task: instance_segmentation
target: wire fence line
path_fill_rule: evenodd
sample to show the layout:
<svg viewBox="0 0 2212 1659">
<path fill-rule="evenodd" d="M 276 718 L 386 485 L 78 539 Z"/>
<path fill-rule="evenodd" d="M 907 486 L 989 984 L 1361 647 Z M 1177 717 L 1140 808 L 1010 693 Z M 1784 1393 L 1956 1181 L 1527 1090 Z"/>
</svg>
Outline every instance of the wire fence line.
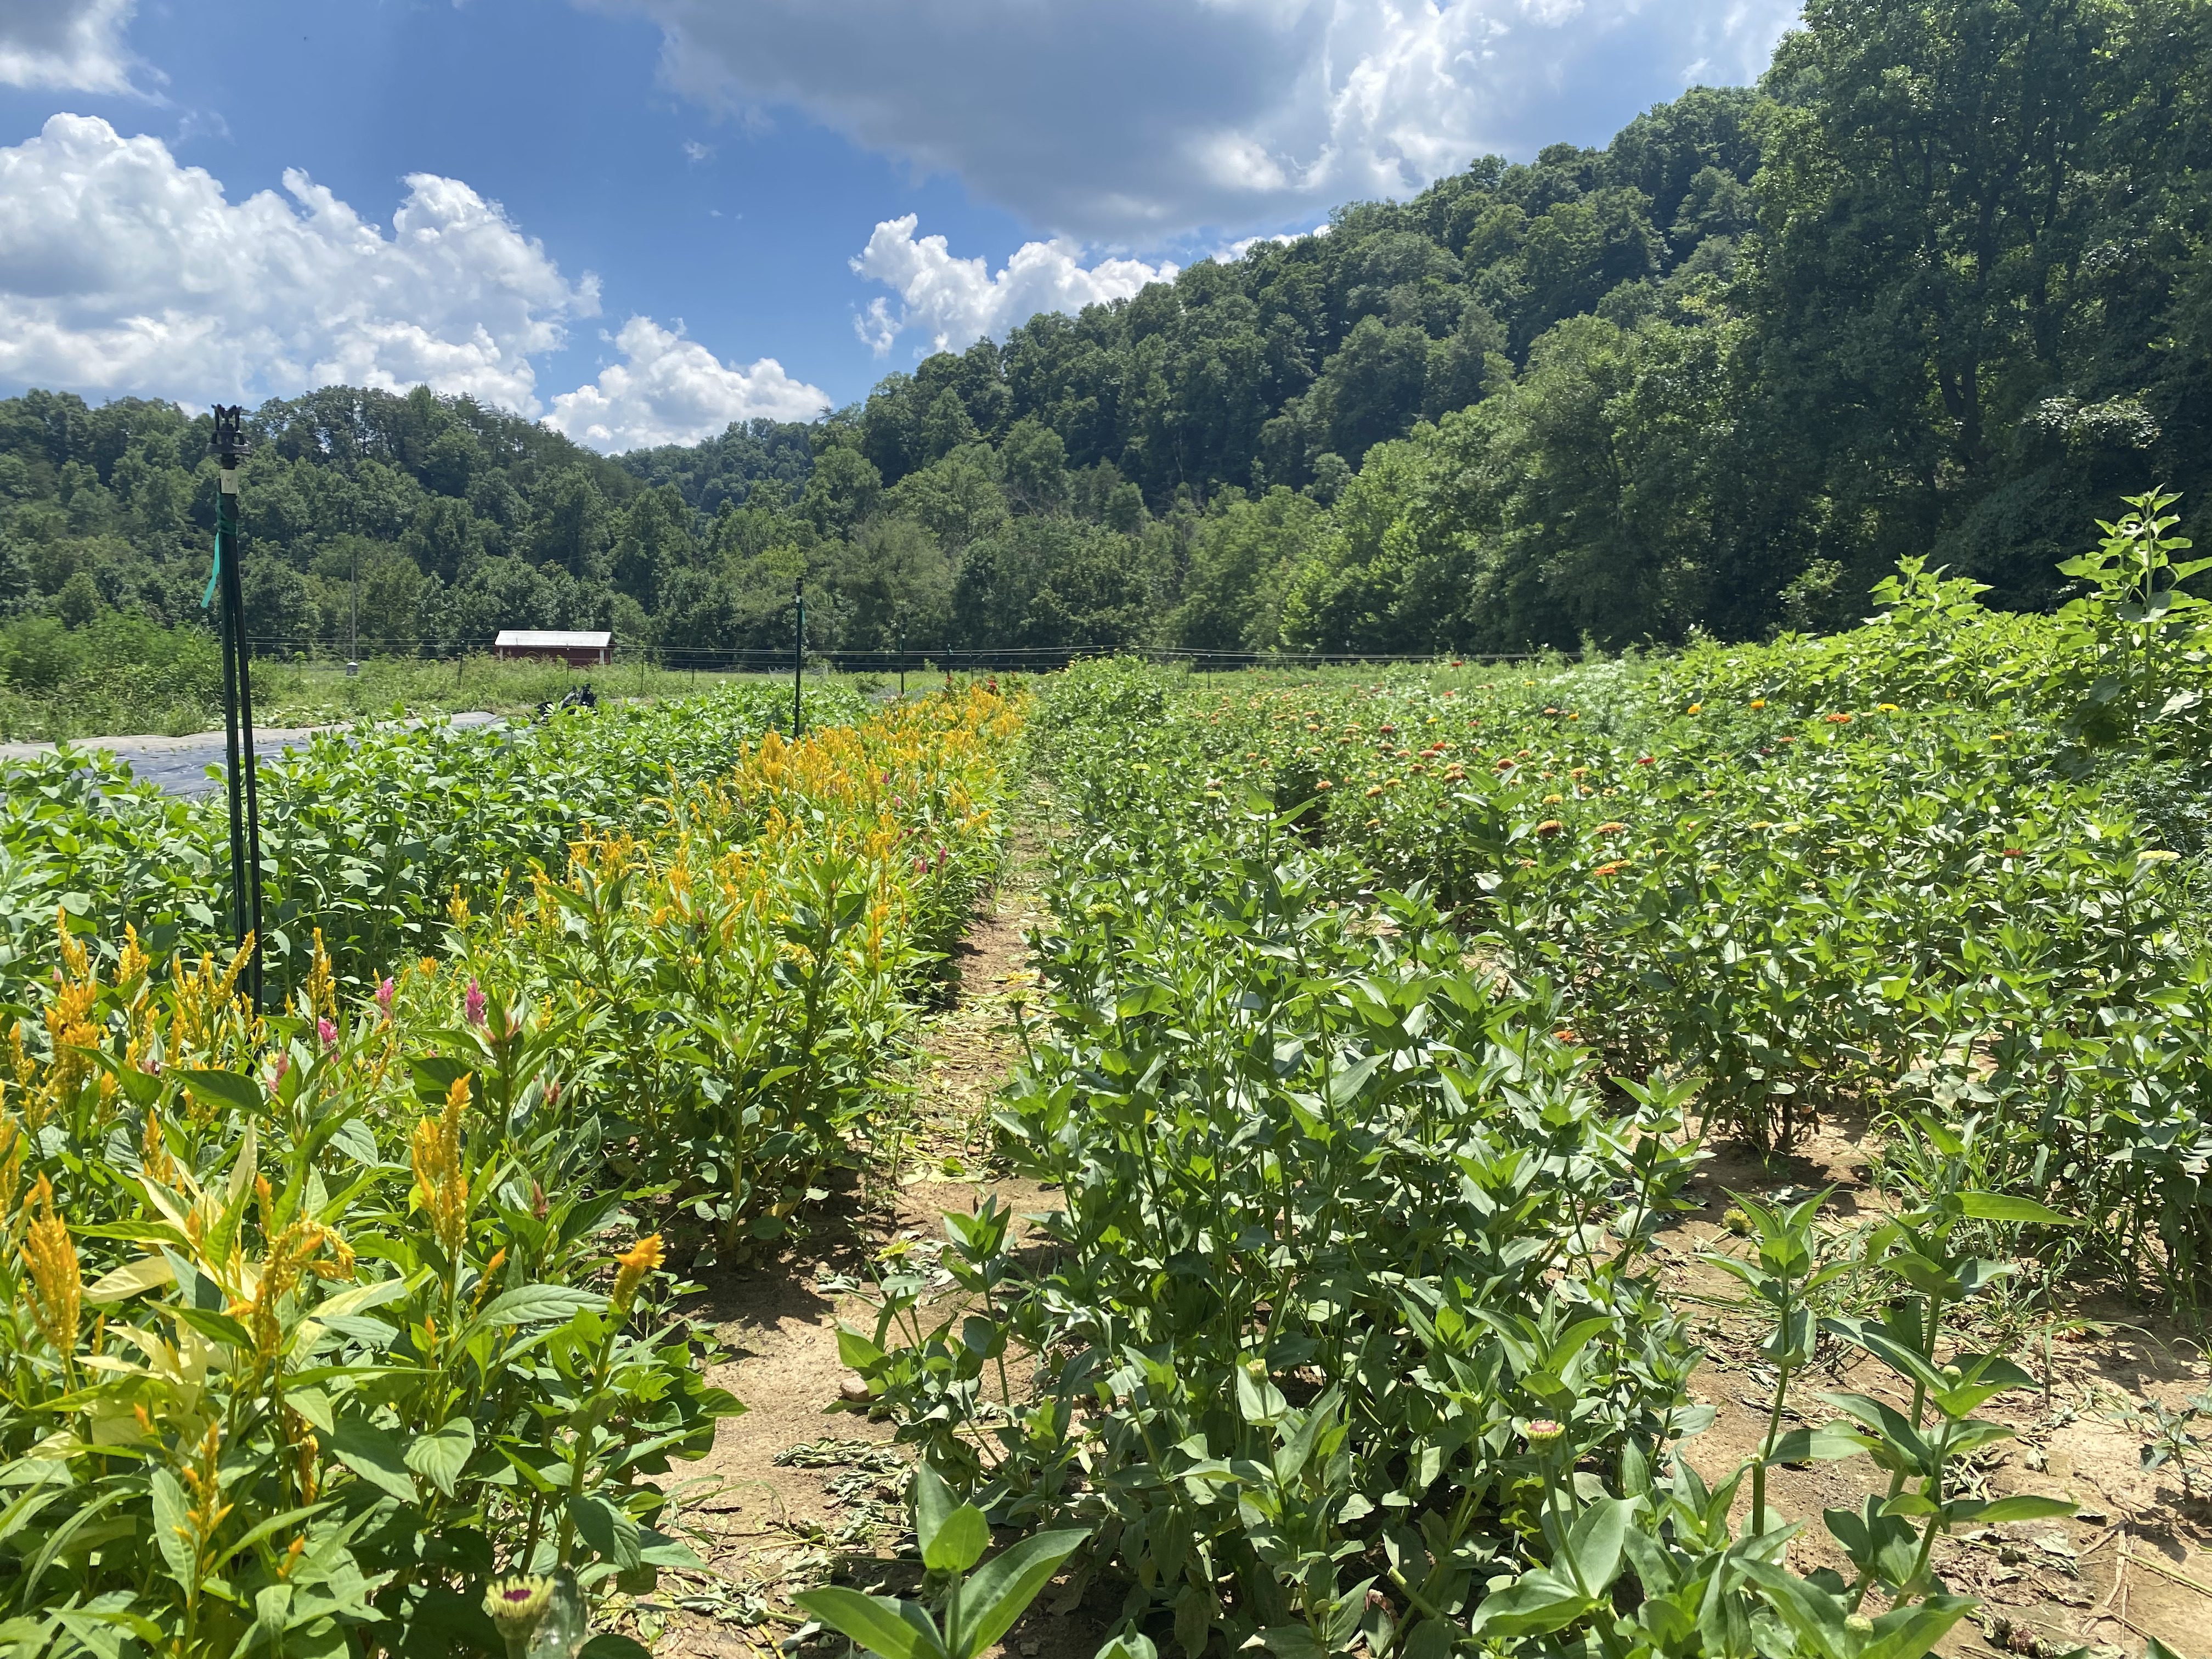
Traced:
<svg viewBox="0 0 2212 1659">
<path fill-rule="evenodd" d="M 1345 650 L 1244 652 L 1109 643 L 1053 646 L 975 646 L 913 647 L 905 651 L 809 648 L 803 661 L 810 672 L 881 673 L 962 671 L 1052 672 L 1084 659 L 1117 655 L 1213 669 L 1493 665 L 1580 659 L 1580 651 L 1400 653 Z M 644 665 L 674 672 L 773 673 L 791 672 L 795 653 L 790 647 L 682 647 L 617 641 L 609 646 L 606 662 L 570 664 L 579 672 Z M 560 664 L 559 650 L 497 649 L 492 636 L 426 644 L 416 641 L 362 637 L 355 648 L 368 657 L 465 664 L 470 658 Z M 345 648 L 327 640 L 257 635 L 251 641 L 257 657 L 311 665 L 342 665 L 349 660 Z"/>
</svg>

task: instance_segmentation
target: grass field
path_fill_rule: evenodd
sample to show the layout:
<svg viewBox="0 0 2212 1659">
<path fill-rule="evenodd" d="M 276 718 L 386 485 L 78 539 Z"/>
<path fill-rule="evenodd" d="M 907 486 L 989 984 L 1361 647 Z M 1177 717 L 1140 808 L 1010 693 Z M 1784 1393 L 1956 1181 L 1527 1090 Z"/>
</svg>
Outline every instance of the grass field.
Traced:
<svg viewBox="0 0 2212 1659">
<path fill-rule="evenodd" d="M 348 675 L 343 664 L 258 660 L 255 665 L 256 716 L 270 724 L 303 725 L 329 723 L 404 709 L 410 715 L 481 709 L 506 714 L 526 713 L 588 684 L 603 697 L 655 698 L 692 695 L 725 684 L 789 688 L 790 674 L 739 673 L 661 667 L 641 659 L 605 668 L 578 669 L 555 663 L 497 659 L 486 653 L 438 660 L 385 658 L 363 660 L 356 675 Z M 806 678 L 811 688 L 828 677 L 817 673 Z"/>
</svg>

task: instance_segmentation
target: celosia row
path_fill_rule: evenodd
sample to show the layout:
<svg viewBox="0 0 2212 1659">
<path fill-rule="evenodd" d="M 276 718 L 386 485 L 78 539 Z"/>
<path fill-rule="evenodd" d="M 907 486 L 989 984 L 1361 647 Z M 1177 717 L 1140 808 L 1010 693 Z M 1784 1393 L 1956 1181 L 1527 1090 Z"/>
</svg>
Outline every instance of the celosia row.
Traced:
<svg viewBox="0 0 2212 1659">
<path fill-rule="evenodd" d="M 0 1423 L 16 1571 L 0 1579 L 1 1629 L 28 1644 L 189 1656 L 501 1652 L 483 1590 L 503 1571 L 538 1575 L 592 1600 L 695 1560 L 662 1527 L 670 1460 L 702 1452 L 738 1402 L 702 1381 L 695 1335 L 671 1320 L 663 1227 L 734 1191 L 722 1168 L 683 1188 L 647 1162 L 679 1146 L 751 1172 L 708 1242 L 781 1225 L 895 1063 L 907 989 L 992 864 L 997 763 L 1014 717 L 996 698 L 894 713 L 860 732 L 750 749 L 729 778 L 642 808 L 653 829 L 580 841 L 567 869 L 479 921 L 457 896 L 447 920 L 458 960 L 412 959 L 349 999 L 318 941 L 289 1007 L 258 1014 L 239 995 L 237 962 L 154 964 L 127 934 L 106 975 L 64 915 L 39 1016 L 11 1029 L 0 1102 Z"/>
<path fill-rule="evenodd" d="M 782 1236 L 831 1166 L 855 1163 L 850 1131 L 887 1107 L 888 1066 L 929 971 L 958 934 L 998 860 L 1002 756 L 1019 722 L 1006 698 L 980 689 L 891 709 L 860 726 L 813 734 L 794 745 L 770 733 L 725 779 L 654 802 L 655 828 L 579 841 L 562 880 L 541 871 L 528 894 L 482 922 L 456 928 L 457 972 L 507 998 L 529 1000 L 556 1026 L 604 1032 L 588 1096 L 574 1105 L 596 1120 L 611 1168 L 624 1183 L 668 1194 L 667 1226 L 689 1261 L 724 1257 L 749 1241 Z"/>
</svg>

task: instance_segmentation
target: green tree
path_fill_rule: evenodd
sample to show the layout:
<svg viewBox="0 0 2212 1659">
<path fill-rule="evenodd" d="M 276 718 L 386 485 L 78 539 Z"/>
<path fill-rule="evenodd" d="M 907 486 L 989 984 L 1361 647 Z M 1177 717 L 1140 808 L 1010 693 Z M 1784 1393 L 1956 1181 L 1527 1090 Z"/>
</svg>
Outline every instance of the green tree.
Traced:
<svg viewBox="0 0 2212 1659">
<path fill-rule="evenodd" d="M 1009 515 L 1008 501 L 998 481 L 997 458 L 988 446 L 976 444 L 954 449 L 933 465 L 907 475 L 886 494 L 886 502 L 891 512 L 923 527 L 945 548 L 956 554 L 979 537 L 1001 528 Z"/>
<path fill-rule="evenodd" d="M 881 652 L 896 649 L 902 628 L 910 648 L 916 651 L 945 640 L 952 621 L 953 571 L 936 538 L 921 524 L 893 514 L 880 514 L 865 524 L 843 549 L 827 576 L 840 608 L 839 645 L 848 650 Z"/>
<path fill-rule="evenodd" d="M 883 480 L 875 465 L 848 442 L 832 441 L 817 455 L 813 470 L 797 508 L 821 536 L 847 537 L 874 511 L 883 490 Z"/>
<path fill-rule="evenodd" d="M 2069 298 L 2088 243 L 2099 184 L 2087 173 L 2102 112 L 2126 94 L 2106 78 L 2116 32 L 2124 34 L 2130 8 L 2103 0 L 1811 0 L 1802 29 L 1785 38 L 1765 85 L 1778 101 L 1765 116 L 1765 167 L 1758 182 L 1763 239 L 1750 286 L 1764 337 L 1759 393 L 1747 417 L 1807 436 L 1784 460 L 1788 489 L 1807 512 L 1851 530 L 1822 547 L 1863 588 L 1903 556 L 1923 550 L 1999 483 L 2006 468 L 2004 435 L 2037 400 L 2065 389 Z"/>
<path fill-rule="evenodd" d="M 631 502 L 613 549 L 612 574 L 617 588 L 637 599 L 649 614 L 660 608 L 661 595 L 673 585 L 679 573 L 695 568 L 699 563 L 698 551 L 691 534 L 692 513 L 674 485 L 665 484 L 640 493 Z"/>
<path fill-rule="evenodd" d="M 609 507 L 603 494 L 583 469 L 572 467 L 562 471 L 552 482 L 532 537 L 534 559 L 538 562 L 557 564 L 581 583 L 605 580 L 609 572 L 608 552 L 611 541 Z"/>
<path fill-rule="evenodd" d="M 1066 511 L 1070 495 L 1066 445 L 1060 435 L 1033 417 L 1025 416 L 1010 430 L 1000 453 L 1004 488 L 1010 504 L 1028 514 L 1054 514 Z"/>
<path fill-rule="evenodd" d="M 1278 484 L 1255 501 L 1241 495 L 1220 498 L 1191 531 L 1182 602 L 1169 622 L 1168 638 L 1186 649 L 1228 652 L 1265 652 L 1280 644 L 1282 603 L 1288 586 L 1299 568 L 1316 555 L 1316 542 L 1328 532 L 1322 507 L 1312 499 Z"/>
</svg>

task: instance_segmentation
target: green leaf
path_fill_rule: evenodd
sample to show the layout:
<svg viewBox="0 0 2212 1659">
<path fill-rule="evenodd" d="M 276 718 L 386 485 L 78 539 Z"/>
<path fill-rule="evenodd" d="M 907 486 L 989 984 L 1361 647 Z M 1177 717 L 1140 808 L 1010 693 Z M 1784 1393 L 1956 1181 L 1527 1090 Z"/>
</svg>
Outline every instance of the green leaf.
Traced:
<svg viewBox="0 0 2212 1659">
<path fill-rule="evenodd" d="M 702 1415 L 714 1417 L 732 1417 L 745 1414 L 750 1408 L 729 1391 L 718 1386 L 708 1385 L 697 1389 L 693 1396 L 694 1408 Z"/>
<path fill-rule="evenodd" d="M 973 1505 L 963 1504 L 945 1516 L 923 1554 L 925 1566 L 934 1571 L 964 1572 L 980 1559 L 990 1543 L 990 1528 L 983 1512 Z"/>
<path fill-rule="evenodd" d="M 927 1567 L 933 1571 L 957 1573 L 965 1571 L 980 1559 L 991 1541 L 988 1520 L 974 1506 L 959 1503 L 947 1484 L 926 1464 L 917 1469 L 914 1484 L 916 1536 Z"/>
<path fill-rule="evenodd" d="M 1790 1430 L 1778 1437 L 1771 1462 L 1788 1464 L 1815 1461 L 1834 1461 L 1850 1457 L 1878 1443 L 1872 1437 L 1856 1433 L 1839 1423 L 1816 1428 L 1801 1427 Z"/>
<path fill-rule="evenodd" d="M 427 1105 L 441 1108 L 453 1085 L 463 1076 L 477 1069 L 456 1056 L 418 1056 L 409 1062 L 414 1088 L 418 1097 Z"/>
<path fill-rule="evenodd" d="M 558 1237 L 562 1243 L 571 1243 L 609 1225 L 623 1203 L 625 1195 L 618 1190 L 599 1194 L 576 1205 L 559 1217 Z"/>
<path fill-rule="evenodd" d="M 243 1325 L 228 1315 L 187 1304 L 171 1303 L 162 1304 L 166 1311 L 212 1340 L 239 1350 L 250 1352 L 254 1346 L 253 1340 Z"/>
<path fill-rule="evenodd" d="M 1595 1500 L 1577 1516 L 1569 1537 L 1566 1551 L 1568 1571 L 1591 1595 L 1600 1595 L 1608 1589 L 1620 1571 L 1624 1539 L 1633 1516 L 1642 1505 L 1638 1499 L 1607 1498 Z"/>
<path fill-rule="evenodd" d="M 106 1495 L 75 1511 L 44 1537 L 35 1555 L 21 1571 L 11 1589 L 24 1605 L 38 1606 L 50 1599 L 38 1596 L 39 1586 L 47 1570 L 64 1556 L 112 1538 L 127 1537 L 137 1529 L 131 1519 L 100 1522 L 100 1513 L 123 1501 L 128 1493 L 122 1487 L 111 1487 Z"/>
<path fill-rule="evenodd" d="M 1796 1649 L 1840 1656 L 1845 1650 L 1844 1611 L 1835 1596 L 1773 1563 L 1746 1558 L 1740 1562 L 1740 1570 L 1765 1592 L 1765 1599 L 1804 1639 Z"/>
<path fill-rule="evenodd" d="M 699 1572 L 707 1571 L 706 1563 L 688 1546 L 650 1528 L 641 1527 L 641 1561 L 647 1566 L 677 1568 Z"/>
<path fill-rule="evenodd" d="M 373 1133 L 359 1118 L 349 1118 L 342 1122 L 331 1134 L 331 1144 L 344 1152 L 356 1163 L 372 1168 L 379 1164 L 380 1158 Z"/>
<path fill-rule="evenodd" d="M 641 1540 L 639 1526 L 628 1511 L 598 1494 L 582 1494 L 571 1498 L 568 1508 L 579 1534 L 595 1553 L 624 1571 L 641 1565 Z"/>
<path fill-rule="evenodd" d="M 205 1094 L 240 1109 L 258 1115 L 266 1112 L 266 1097 L 258 1081 L 251 1076 L 231 1072 L 209 1069 L 180 1068 L 176 1075 L 197 1094 Z"/>
<path fill-rule="evenodd" d="M 602 1632 L 591 1638 L 579 1651 L 578 1659 L 651 1659 L 650 1650 L 629 1637 L 615 1632 Z"/>
<path fill-rule="evenodd" d="M 150 1482 L 155 1541 L 173 1581 L 190 1596 L 196 1588 L 193 1579 L 197 1564 L 194 1551 L 187 1540 L 191 1531 L 186 1517 L 188 1506 L 179 1480 L 169 1468 L 158 1467 L 152 1471 Z"/>
<path fill-rule="evenodd" d="M 2078 1225 L 2078 1218 L 2066 1215 L 2028 1199 L 1978 1191 L 1967 1191 L 1958 1194 L 1964 1214 L 1973 1219 L 2059 1226 Z"/>
<path fill-rule="evenodd" d="M 288 1405 L 326 1438 L 334 1432 L 337 1420 L 332 1405 L 326 1392 L 322 1389 L 312 1386 L 297 1386 L 286 1389 L 284 1398 Z"/>
<path fill-rule="evenodd" d="M 1328 1659 L 1327 1650 L 1304 1625 L 1287 1625 L 1265 1627 L 1255 1633 L 1248 1644 L 1262 1646 L 1279 1659 Z"/>
<path fill-rule="evenodd" d="M 1249 1364 L 1240 1364 L 1236 1370 L 1236 1388 L 1240 1412 L 1248 1424 L 1269 1425 L 1280 1421 L 1289 1410 L 1285 1398 L 1266 1375 L 1254 1376 Z"/>
<path fill-rule="evenodd" d="M 967 1581 L 961 1598 L 959 1623 L 948 1634 L 951 1659 L 973 1659 L 999 1641 L 1048 1582 L 1061 1564 L 1090 1535 L 1087 1528 L 1054 1530 L 1032 1535 L 1000 1554 Z"/>
<path fill-rule="evenodd" d="M 1330 1103 L 1340 1109 L 1351 1104 L 1389 1057 L 1388 1054 L 1376 1054 L 1367 1056 L 1329 1077 L 1327 1091 Z"/>
<path fill-rule="evenodd" d="M 602 1310 L 607 1305 L 606 1295 L 566 1286 L 539 1284 L 522 1286 L 502 1293 L 484 1308 L 474 1322 L 479 1326 L 493 1328 L 565 1320 L 580 1311 Z"/>
<path fill-rule="evenodd" d="M 837 1344 L 841 1363 L 864 1376 L 884 1358 L 884 1351 L 864 1334 L 842 1323 L 837 1330 Z"/>
<path fill-rule="evenodd" d="M 330 1507 L 334 1500 L 327 1500 L 323 1503 L 289 1510 L 267 1517 L 224 1547 L 214 1564 L 218 1571 L 234 1558 L 262 1540 L 288 1529 L 302 1530 L 299 1523 Z"/>
<path fill-rule="evenodd" d="M 1994 1524 L 2073 1515 L 2077 1506 L 2072 1500 L 2022 1494 L 1994 1499 L 1984 1505 L 1971 1520 L 1980 1524 Z"/>
<path fill-rule="evenodd" d="M 1598 1316 L 1579 1322 L 1563 1333 L 1556 1344 L 1547 1352 L 1542 1363 L 1542 1369 L 1554 1372 L 1563 1370 L 1574 1355 L 1600 1332 L 1610 1328 L 1613 1322 L 1610 1317 Z"/>
<path fill-rule="evenodd" d="M 433 1432 L 416 1437 L 406 1448 L 404 1457 L 405 1467 L 431 1481 L 447 1497 L 453 1496 L 455 1482 L 477 1446 L 474 1422 L 465 1417 L 456 1417 Z"/>
<path fill-rule="evenodd" d="M 1885 1613 L 1874 1620 L 1875 1638 L 1860 1650 L 1859 1659 L 1921 1659 L 1977 1604 L 1972 1597 L 1929 1595 L 1923 1603 Z"/>
<path fill-rule="evenodd" d="M 101 1305 L 123 1301 L 155 1286 L 174 1282 L 174 1272 L 167 1256 L 157 1255 L 138 1258 L 104 1275 L 83 1292 L 83 1300 L 88 1304 Z"/>
<path fill-rule="evenodd" d="M 1127 1020 L 1173 1006 L 1173 992 L 1164 984 L 1152 982 L 1118 999 L 1115 1012 L 1117 1020 Z"/>
<path fill-rule="evenodd" d="M 945 1650 L 928 1617 L 920 1607 L 839 1587 L 829 1587 L 796 1594 L 792 1599 L 809 1614 L 883 1659 L 946 1659 Z"/>
<path fill-rule="evenodd" d="M 416 1500 L 416 1488 L 407 1473 L 406 1461 L 398 1442 L 387 1431 L 360 1418 L 349 1418 L 338 1423 L 331 1448 L 338 1461 L 364 1480 L 406 1504 Z"/>
<path fill-rule="evenodd" d="M 1478 1607 L 1470 1625 L 1470 1634 L 1505 1636 L 1547 1634 L 1571 1624 L 1593 1605 L 1591 1598 L 1548 1569 L 1537 1569 L 1504 1589 L 1489 1595 Z"/>
</svg>

